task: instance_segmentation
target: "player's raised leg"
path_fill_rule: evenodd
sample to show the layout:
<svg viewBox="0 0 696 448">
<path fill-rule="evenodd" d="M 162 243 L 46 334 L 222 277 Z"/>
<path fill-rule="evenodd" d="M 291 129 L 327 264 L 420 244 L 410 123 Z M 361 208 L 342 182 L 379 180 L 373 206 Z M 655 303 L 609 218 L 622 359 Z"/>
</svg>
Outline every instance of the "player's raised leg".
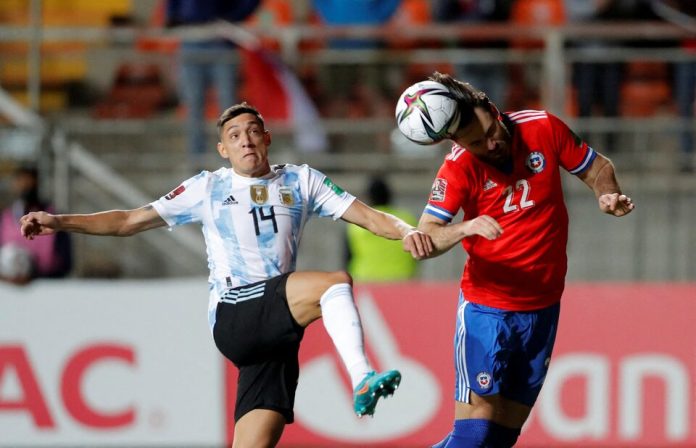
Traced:
<svg viewBox="0 0 696 448">
<path fill-rule="evenodd" d="M 363 331 L 358 311 L 353 298 L 351 277 L 346 272 L 339 271 L 335 272 L 295 272 L 288 278 L 286 293 L 291 313 L 300 326 L 305 327 L 318 318 L 323 317 L 324 325 L 349 373 L 354 391 L 354 410 L 358 416 L 373 414 L 379 398 L 393 394 L 400 382 L 401 376 L 398 371 L 392 370 L 380 373 L 375 373 L 365 355 L 364 346 Z"/>
</svg>

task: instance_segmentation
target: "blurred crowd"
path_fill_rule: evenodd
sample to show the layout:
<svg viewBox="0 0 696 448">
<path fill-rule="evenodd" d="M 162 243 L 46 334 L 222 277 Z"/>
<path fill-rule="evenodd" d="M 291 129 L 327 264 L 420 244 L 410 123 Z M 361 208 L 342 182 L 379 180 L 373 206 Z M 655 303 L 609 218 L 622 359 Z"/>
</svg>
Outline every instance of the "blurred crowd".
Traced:
<svg viewBox="0 0 696 448">
<path fill-rule="evenodd" d="M 304 64 L 292 67 L 322 118 L 392 120 L 395 99 L 405 87 L 428 76 L 435 70 L 451 73 L 487 92 L 502 110 L 541 109 L 540 65 L 499 62 L 464 61 L 432 63 L 417 61 L 406 64 L 350 62 L 350 50 L 375 49 L 400 50 L 437 48 L 465 49 L 542 48 L 543 42 L 520 39 L 427 39 L 389 31 L 440 23 L 467 26 L 484 26 L 492 23 L 530 26 L 576 24 L 595 22 L 610 23 L 649 21 L 667 21 L 689 28 L 688 20 L 696 14 L 694 1 L 672 0 L 368 0 L 356 1 L 330 0 L 308 0 L 297 2 L 278 0 L 234 2 L 238 11 L 237 20 L 264 27 L 279 27 L 295 24 L 377 27 L 386 31 L 378 37 L 362 38 L 332 38 L 327 41 L 311 40 L 300 42 L 299 49 L 309 54 L 318 48 L 345 51 L 347 62 L 319 65 Z M 666 115 L 693 119 L 695 74 L 693 62 L 674 63 L 651 61 L 580 60 L 570 67 L 571 78 L 568 86 L 566 111 L 554 111 L 577 117 L 644 117 Z M 590 57 L 616 46 L 642 48 L 672 46 L 688 50 L 694 47 L 694 41 L 603 40 L 583 37 L 566 41 L 566 46 Z M 238 72 L 235 97 L 249 98 L 274 118 L 282 118 L 290 113 L 275 99 L 263 105 L 263 89 L 251 88 L 249 80 L 259 75 L 248 58 L 242 57 Z M 681 133 L 679 152 L 679 170 L 690 172 L 694 169 L 692 131 Z M 388 152 L 401 145 L 409 145 L 402 139 L 395 141 L 393 135 L 379 135 L 368 144 L 379 151 Z M 595 145 L 611 153 L 617 149 L 616 134 L 611 132 L 589 137 Z M 200 7 L 200 1 L 170 0 L 170 4 L 194 3 Z M 280 43 L 272 41 L 263 43 L 271 49 L 279 50 Z M 679 14 L 683 20 L 675 20 L 671 12 Z M 229 10 L 219 14 L 231 16 Z"/>
<path fill-rule="evenodd" d="M 540 26 L 605 22 L 668 21 L 694 31 L 695 2 L 688 0 L 238 0 L 233 2 L 220 0 L 155 0 L 137 4 L 138 14 L 131 10 L 111 19 L 111 25 L 133 24 L 162 29 L 179 29 L 223 20 L 267 31 L 295 25 L 360 26 L 378 28 L 382 33 L 359 37 L 335 35 L 328 39 L 304 38 L 294 44 L 303 57 L 287 63 L 319 117 L 331 119 L 393 119 L 394 102 L 404 88 L 437 70 L 451 73 L 485 91 L 504 110 L 542 107 L 540 92 L 540 65 L 481 59 L 434 63 L 410 59 L 406 63 L 377 58 L 371 64 L 355 55 L 355 50 L 376 49 L 396 50 L 459 49 L 541 49 L 542 41 L 483 37 L 479 39 L 427 38 L 406 32 L 409 27 L 440 24 L 484 27 L 490 24 Z M 202 125 L 215 119 L 222 108 L 238 100 L 247 100 L 259 107 L 270 120 L 286 118 L 297 112 L 297 102 L 279 101 L 268 66 L 276 68 L 285 55 L 277 34 L 266 33 L 254 43 L 239 34 L 208 40 L 138 39 L 135 49 L 146 56 L 152 52 L 169 53 L 179 63 L 176 71 L 128 60 L 118 67 L 109 90 L 95 99 L 92 107 L 96 118 L 145 118 L 158 111 L 177 105 L 177 114 L 186 118 L 187 142 L 191 165 L 200 165 L 200 156 L 211 147 Z M 645 117 L 663 114 L 689 119 L 693 118 L 695 73 L 693 62 L 630 61 L 591 59 L 610 47 L 681 47 L 689 55 L 695 40 L 628 41 L 595 39 L 584 37 L 565 42 L 582 59 L 572 64 L 565 111 L 553 111 L 576 117 Z M 680 141 L 682 170 L 693 170 L 693 133 L 684 132 Z M 369 143 L 378 151 L 389 152 L 396 146 L 388 134 Z M 611 134 L 594 143 L 610 152 L 617 146 Z M 318 49 L 343 52 L 344 56 L 329 53 L 323 63 L 311 58 Z M 307 144 L 312 149 L 326 149 L 326 141 L 320 138 Z M 264 57 L 248 49 L 259 46 L 268 51 Z"/>
</svg>

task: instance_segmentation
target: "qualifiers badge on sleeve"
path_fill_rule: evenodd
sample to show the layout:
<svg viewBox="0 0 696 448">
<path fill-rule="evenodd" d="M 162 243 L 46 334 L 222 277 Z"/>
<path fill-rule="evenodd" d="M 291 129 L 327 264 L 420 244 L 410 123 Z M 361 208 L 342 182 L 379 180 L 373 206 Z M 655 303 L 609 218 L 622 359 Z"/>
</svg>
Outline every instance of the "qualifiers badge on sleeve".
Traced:
<svg viewBox="0 0 696 448">
<path fill-rule="evenodd" d="M 431 191 L 430 200 L 436 202 L 443 202 L 446 196 L 447 180 L 442 178 L 436 178 L 433 184 Z"/>
<path fill-rule="evenodd" d="M 323 183 L 329 188 L 337 195 L 341 196 L 344 192 L 344 190 L 333 182 L 330 178 L 326 177 L 325 176 Z"/>
<path fill-rule="evenodd" d="M 165 199 L 167 200 L 171 200 L 185 191 L 185 186 L 182 184 L 172 191 L 166 195 L 165 194 Z"/>
</svg>

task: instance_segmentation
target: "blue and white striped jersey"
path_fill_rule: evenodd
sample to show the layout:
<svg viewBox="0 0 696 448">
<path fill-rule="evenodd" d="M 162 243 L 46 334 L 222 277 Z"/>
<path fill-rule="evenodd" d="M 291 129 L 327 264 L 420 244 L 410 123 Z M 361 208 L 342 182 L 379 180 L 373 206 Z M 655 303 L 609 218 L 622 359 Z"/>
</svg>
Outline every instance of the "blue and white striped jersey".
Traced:
<svg viewBox="0 0 696 448">
<path fill-rule="evenodd" d="M 238 175 L 230 168 L 221 168 L 214 172 L 204 171 L 188 180 L 171 192 L 151 204 L 170 227 L 192 223 L 200 223 L 207 247 L 207 258 L 210 271 L 209 282 L 210 289 L 209 320 L 212 328 L 218 300 L 230 289 L 269 279 L 294 270 L 300 241 L 305 223 L 313 215 L 339 219 L 356 198 L 344 191 L 322 173 L 309 167 L 309 165 L 273 165 L 269 174 L 260 178 L 249 178 Z"/>
</svg>

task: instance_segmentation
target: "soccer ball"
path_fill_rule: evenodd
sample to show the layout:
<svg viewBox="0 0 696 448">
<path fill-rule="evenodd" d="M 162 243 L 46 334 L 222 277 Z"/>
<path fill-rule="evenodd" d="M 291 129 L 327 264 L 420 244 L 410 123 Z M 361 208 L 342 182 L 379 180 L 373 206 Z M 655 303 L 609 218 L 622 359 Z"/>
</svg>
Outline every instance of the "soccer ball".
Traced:
<svg viewBox="0 0 696 448">
<path fill-rule="evenodd" d="M 410 140 L 418 144 L 425 145 L 437 143 L 447 138 L 456 131 L 459 124 L 460 116 L 456 101 L 450 91 L 442 84 L 432 81 L 423 81 L 412 85 L 403 92 L 398 101 L 395 113 L 399 130 Z"/>
</svg>

